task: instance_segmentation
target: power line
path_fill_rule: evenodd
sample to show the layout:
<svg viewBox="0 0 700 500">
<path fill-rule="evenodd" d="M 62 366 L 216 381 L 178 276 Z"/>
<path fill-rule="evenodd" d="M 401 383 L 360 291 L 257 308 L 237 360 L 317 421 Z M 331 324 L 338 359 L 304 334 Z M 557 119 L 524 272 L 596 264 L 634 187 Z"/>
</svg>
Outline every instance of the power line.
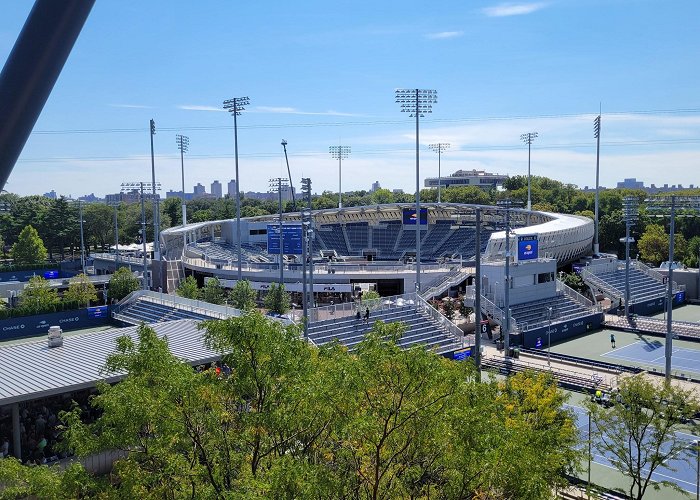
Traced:
<svg viewBox="0 0 700 500">
<path fill-rule="evenodd" d="M 151 157 L 146 155 L 132 155 L 130 156 L 70 156 L 38 158 L 25 158 L 18 160 L 18 163 L 48 163 L 70 161 L 144 161 Z M 605 143 L 605 147 L 644 146 L 659 145 L 700 144 L 700 139 L 660 139 L 652 140 L 612 141 Z M 517 145 L 488 145 L 484 146 L 465 146 L 454 150 L 458 152 L 503 151 L 519 150 L 523 146 Z M 389 153 L 410 153 L 415 150 L 411 148 L 388 148 L 366 149 L 355 148 L 354 153 L 364 156 L 379 155 Z M 537 150 L 552 150 L 586 148 L 590 148 L 593 143 L 561 143 L 563 144 L 543 145 L 539 146 Z M 253 158 L 276 158 L 280 155 L 277 151 L 239 154 L 240 157 Z M 301 151 L 289 155 L 298 158 L 327 156 L 327 151 Z M 194 159 L 228 159 L 233 158 L 233 154 L 201 154 L 189 156 Z M 158 155 L 158 159 L 179 159 L 179 155 Z"/>
<path fill-rule="evenodd" d="M 322 122 L 241 125 L 240 129 L 267 129 L 360 126 L 390 125 L 405 124 L 404 120 L 368 120 L 364 121 Z M 481 117 L 443 118 L 425 119 L 426 123 L 456 123 L 494 121 L 508 121 L 559 118 L 586 118 L 595 116 L 595 113 L 572 113 L 570 114 L 548 114 Z M 102 128 L 100 129 L 86 129 L 40 130 L 34 131 L 31 135 L 107 134 L 130 133 L 143 133 L 147 128 Z M 668 114 L 695 114 L 700 113 L 700 108 L 679 108 L 675 109 L 642 110 L 628 111 L 606 112 L 606 116 L 639 115 Z M 161 131 L 175 132 L 180 131 L 197 131 L 232 130 L 233 126 L 225 125 L 219 126 L 199 126 L 159 127 Z"/>
</svg>

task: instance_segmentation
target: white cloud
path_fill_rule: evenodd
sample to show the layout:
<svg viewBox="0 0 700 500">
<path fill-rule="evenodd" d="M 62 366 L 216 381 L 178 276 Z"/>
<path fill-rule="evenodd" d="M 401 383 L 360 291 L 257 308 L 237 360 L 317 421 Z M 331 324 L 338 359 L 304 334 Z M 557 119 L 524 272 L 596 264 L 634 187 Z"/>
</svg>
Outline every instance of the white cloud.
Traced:
<svg viewBox="0 0 700 500">
<path fill-rule="evenodd" d="M 482 11 L 487 17 L 500 17 L 530 14 L 545 7 L 546 3 L 538 2 L 536 3 L 524 3 L 520 4 L 506 3 L 498 5 L 498 6 L 483 8 Z"/>
<path fill-rule="evenodd" d="M 218 112 L 225 112 L 224 108 L 219 108 L 214 106 L 204 105 L 178 105 L 177 107 L 178 109 L 187 110 L 201 111 Z"/>
<path fill-rule="evenodd" d="M 303 111 L 296 108 L 290 107 L 256 106 L 251 112 L 265 113 L 282 114 L 307 115 L 326 116 L 341 116 L 352 117 L 363 116 L 356 114 L 339 112 L 331 110 L 323 112 L 317 112 Z"/>
<path fill-rule="evenodd" d="M 134 104 L 130 104 L 116 103 L 114 104 L 109 104 L 110 107 L 122 108 L 141 109 L 153 109 L 153 106 Z"/>
<path fill-rule="evenodd" d="M 442 32 L 432 33 L 424 35 L 426 39 L 444 39 L 455 38 L 463 36 L 464 32 L 462 31 L 446 31 Z"/>
</svg>

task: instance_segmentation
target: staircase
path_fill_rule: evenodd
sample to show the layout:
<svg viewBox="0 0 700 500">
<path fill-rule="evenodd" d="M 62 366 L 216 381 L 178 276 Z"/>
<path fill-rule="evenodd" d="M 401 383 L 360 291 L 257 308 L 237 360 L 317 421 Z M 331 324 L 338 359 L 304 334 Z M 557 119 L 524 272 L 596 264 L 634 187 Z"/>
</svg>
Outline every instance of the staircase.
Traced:
<svg viewBox="0 0 700 500">
<path fill-rule="evenodd" d="M 366 325 L 363 319 L 357 319 L 353 310 L 331 306 L 310 311 L 308 332 L 309 340 L 319 346 L 336 340 L 353 351 L 371 329 L 375 321 L 389 323 L 400 322 L 407 328 L 397 344 L 403 349 L 421 345 L 440 354 L 452 352 L 462 347 L 464 340 L 461 330 L 443 316 L 418 295 L 414 294 L 405 295 L 378 299 L 370 302 L 363 302 L 359 309 L 364 316 L 365 307 L 370 307 L 370 319 Z"/>
<path fill-rule="evenodd" d="M 429 288 L 420 294 L 423 299 L 428 300 L 432 299 L 432 298 L 441 294 L 450 288 L 459 284 L 467 280 L 471 270 L 466 270 L 462 268 L 457 268 L 446 274 L 431 284 Z"/>
<path fill-rule="evenodd" d="M 170 293 L 174 293 L 177 289 L 181 281 L 185 279 L 184 268 L 181 260 L 166 260 L 166 292 Z"/>
</svg>

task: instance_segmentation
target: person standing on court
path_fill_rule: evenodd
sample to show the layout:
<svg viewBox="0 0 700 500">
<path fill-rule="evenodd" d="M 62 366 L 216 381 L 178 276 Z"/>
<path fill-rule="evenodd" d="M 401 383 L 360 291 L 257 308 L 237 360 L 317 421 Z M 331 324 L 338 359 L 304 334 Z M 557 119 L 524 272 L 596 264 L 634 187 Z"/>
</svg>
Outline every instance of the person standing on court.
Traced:
<svg viewBox="0 0 700 500">
<path fill-rule="evenodd" d="M 364 323 L 367 324 L 368 324 L 369 319 L 370 315 L 370 312 L 369 307 L 366 307 L 365 313 L 364 316 Z"/>
<path fill-rule="evenodd" d="M 615 338 L 614 333 L 611 333 L 610 335 L 610 339 L 611 345 L 613 349 L 616 348 L 616 342 Z"/>
</svg>

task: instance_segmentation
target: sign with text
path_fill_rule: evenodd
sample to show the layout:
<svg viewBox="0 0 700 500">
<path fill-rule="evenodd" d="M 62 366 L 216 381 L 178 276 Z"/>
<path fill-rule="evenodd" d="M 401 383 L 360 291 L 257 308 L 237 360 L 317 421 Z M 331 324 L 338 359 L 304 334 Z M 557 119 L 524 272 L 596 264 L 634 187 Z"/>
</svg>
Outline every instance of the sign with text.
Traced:
<svg viewBox="0 0 700 500">
<path fill-rule="evenodd" d="M 283 225 L 283 253 L 289 255 L 293 254 L 298 255 L 302 255 L 302 227 L 299 223 L 294 225 Z M 280 228 L 279 224 L 267 224 L 267 245 L 269 254 L 280 254 L 280 241 L 279 234 Z"/>
<path fill-rule="evenodd" d="M 518 237 L 518 261 L 538 259 L 538 242 L 537 235 L 523 235 Z"/>
<path fill-rule="evenodd" d="M 416 213 L 415 209 L 403 208 L 403 225 L 416 225 Z M 420 208 L 420 225 L 427 225 L 427 208 Z"/>
<path fill-rule="evenodd" d="M 88 307 L 87 310 L 88 318 L 98 318 L 109 317 L 110 313 L 109 306 L 98 306 L 94 307 Z"/>
</svg>

